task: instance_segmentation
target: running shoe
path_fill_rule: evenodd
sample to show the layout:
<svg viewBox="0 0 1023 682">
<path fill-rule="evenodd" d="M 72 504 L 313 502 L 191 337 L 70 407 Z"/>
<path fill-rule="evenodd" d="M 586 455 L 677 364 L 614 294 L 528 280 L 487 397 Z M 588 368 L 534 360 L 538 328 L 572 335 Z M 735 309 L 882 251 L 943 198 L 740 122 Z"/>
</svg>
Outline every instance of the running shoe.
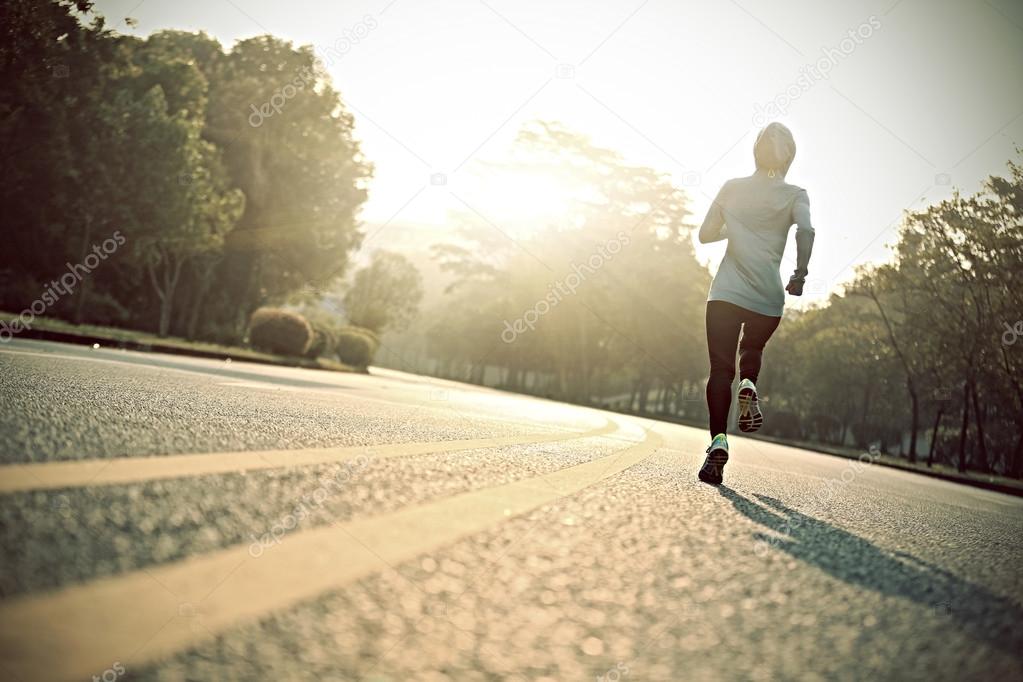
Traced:
<svg viewBox="0 0 1023 682">
<path fill-rule="evenodd" d="M 698 474 L 698 478 L 703 482 L 717 485 L 723 481 L 723 469 L 725 464 L 728 460 L 728 446 L 727 439 L 725 434 L 718 434 L 713 439 L 711 444 L 707 449 L 707 456 L 703 465 Z"/>
<path fill-rule="evenodd" d="M 763 416 L 759 406 L 759 400 L 755 385 L 748 379 L 744 379 L 739 383 L 738 392 L 738 399 L 739 411 L 738 422 L 740 430 L 747 433 L 758 431 L 763 423 Z"/>
</svg>

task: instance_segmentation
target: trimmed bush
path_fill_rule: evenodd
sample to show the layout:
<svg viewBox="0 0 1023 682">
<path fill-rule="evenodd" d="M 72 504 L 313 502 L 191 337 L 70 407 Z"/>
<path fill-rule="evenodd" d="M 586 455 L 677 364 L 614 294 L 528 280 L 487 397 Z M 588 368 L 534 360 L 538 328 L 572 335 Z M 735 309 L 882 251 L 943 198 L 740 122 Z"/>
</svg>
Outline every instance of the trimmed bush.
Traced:
<svg viewBox="0 0 1023 682">
<path fill-rule="evenodd" d="M 274 308 L 260 308 L 251 315 L 249 336 L 250 344 L 256 349 L 275 354 L 299 357 L 304 355 L 313 340 L 314 334 L 312 328 L 303 316 L 290 311 Z"/>
<path fill-rule="evenodd" d="M 372 329 L 355 326 L 347 326 L 342 328 L 342 330 L 360 334 L 367 337 L 373 343 L 374 354 L 379 347 L 380 343 L 380 337 L 378 333 Z"/>
<path fill-rule="evenodd" d="M 366 368 L 372 361 L 379 344 L 375 334 L 364 329 L 356 327 L 346 327 L 339 332 L 336 345 L 336 352 L 340 361 L 350 366 L 362 369 Z"/>
<path fill-rule="evenodd" d="M 346 332 L 360 335 L 368 339 L 371 343 L 373 355 L 375 354 L 380 345 L 380 337 L 376 332 L 370 329 L 351 325 L 340 328 L 339 332 Z"/>
<path fill-rule="evenodd" d="M 304 355 L 309 359 L 315 359 L 326 354 L 334 352 L 337 344 L 337 333 L 335 328 L 326 327 L 314 321 L 310 321 L 310 325 L 313 331 L 313 337 Z"/>
<path fill-rule="evenodd" d="M 313 333 L 312 338 L 304 354 L 307 359 L 316 359 L 323 353 L 327 345 L 327 340 L 324 334 L 314 326 L 311 325 Z"/>
</svg>

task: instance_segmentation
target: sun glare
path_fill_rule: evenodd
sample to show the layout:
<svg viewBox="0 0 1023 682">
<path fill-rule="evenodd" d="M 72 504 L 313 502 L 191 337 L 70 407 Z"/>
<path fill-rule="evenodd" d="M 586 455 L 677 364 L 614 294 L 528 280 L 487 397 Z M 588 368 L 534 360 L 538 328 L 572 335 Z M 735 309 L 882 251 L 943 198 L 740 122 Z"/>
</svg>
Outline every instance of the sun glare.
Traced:
<svg viewBox="0 0 1023 682">
<path fill-rule="evenodd" d="M 573 207 L 580 195 L 580 188 L 556 172 L 539 172 L 535 169 L 500 169 L 502 170 L 475 177 L 468 190 L 467 202 L 484 210 L 487 216 L 519 234 L 529 233 L 547 226 L 570 221 Z"/>
</svg>

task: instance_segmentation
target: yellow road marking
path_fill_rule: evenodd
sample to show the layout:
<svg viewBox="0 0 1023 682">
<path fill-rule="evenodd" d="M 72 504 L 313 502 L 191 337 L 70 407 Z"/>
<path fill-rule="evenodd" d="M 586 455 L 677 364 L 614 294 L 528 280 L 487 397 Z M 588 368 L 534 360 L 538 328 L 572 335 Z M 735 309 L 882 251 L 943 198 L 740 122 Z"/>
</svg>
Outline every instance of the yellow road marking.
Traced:
<svg viewBox="0 0 1023 682">
<path fill-rule="evenodd" d="M 645 440 L 605 457 L 538 477 L 442 499 L 379 516 L 298 532 L 256 558 L 244 544 L 169 564 L 102 579 L 52 592 L 0 602 L 0 657 L 16 679 L 85 679 L 120 660 L 130 671 L 194 645 L 225 630 L 288 607 L 476 533 L 614 475 L 648 457 L 662 442 L 659 436 L 647 430 Z"/>
<path fill-rule="evenodd" d="M 434 453 L 444 453 L 470 449 L 555 442 L 605 435 L 617 430 L 617 425 L 608 419 L 603 427 L 583 432 L 564 432 L 465 440 L 402 443 L 288 450 L 272 450 L 136 457 L 124 457 L 8 465 L 0 466 L 0 494 L 21 491 L 121 484 L 143 481 L 343 462 L 360 457 L 385 458 Z"/>
</svg>

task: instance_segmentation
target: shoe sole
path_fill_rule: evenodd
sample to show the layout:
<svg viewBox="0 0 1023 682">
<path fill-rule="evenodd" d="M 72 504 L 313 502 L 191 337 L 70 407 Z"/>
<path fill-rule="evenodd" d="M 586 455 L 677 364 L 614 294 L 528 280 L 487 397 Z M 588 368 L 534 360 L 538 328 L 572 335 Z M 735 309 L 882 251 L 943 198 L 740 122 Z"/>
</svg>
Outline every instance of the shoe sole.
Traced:
<svg viewBox="0 0 1023 682">
<path fill-rule="evenodd" d="M 698 478 L 705 483 L 716 484 L 720 484 L 723 480 L 723 469 L 728 460 L 729 456 L 727 451 L 720 449 L 715 449 L 708 454 L 706 459 L 698 474 Z"/>
<path fill-rule="evenodd" d="M 744 388 L 739 390 L 738 397 L 739 411 L 738 424 L 741 431 L 748 433 L 759 431 L 763 423 L 763 416 L 759 406 L 759 402 L 757 394 L 754 389 Z"/>
</svg>

